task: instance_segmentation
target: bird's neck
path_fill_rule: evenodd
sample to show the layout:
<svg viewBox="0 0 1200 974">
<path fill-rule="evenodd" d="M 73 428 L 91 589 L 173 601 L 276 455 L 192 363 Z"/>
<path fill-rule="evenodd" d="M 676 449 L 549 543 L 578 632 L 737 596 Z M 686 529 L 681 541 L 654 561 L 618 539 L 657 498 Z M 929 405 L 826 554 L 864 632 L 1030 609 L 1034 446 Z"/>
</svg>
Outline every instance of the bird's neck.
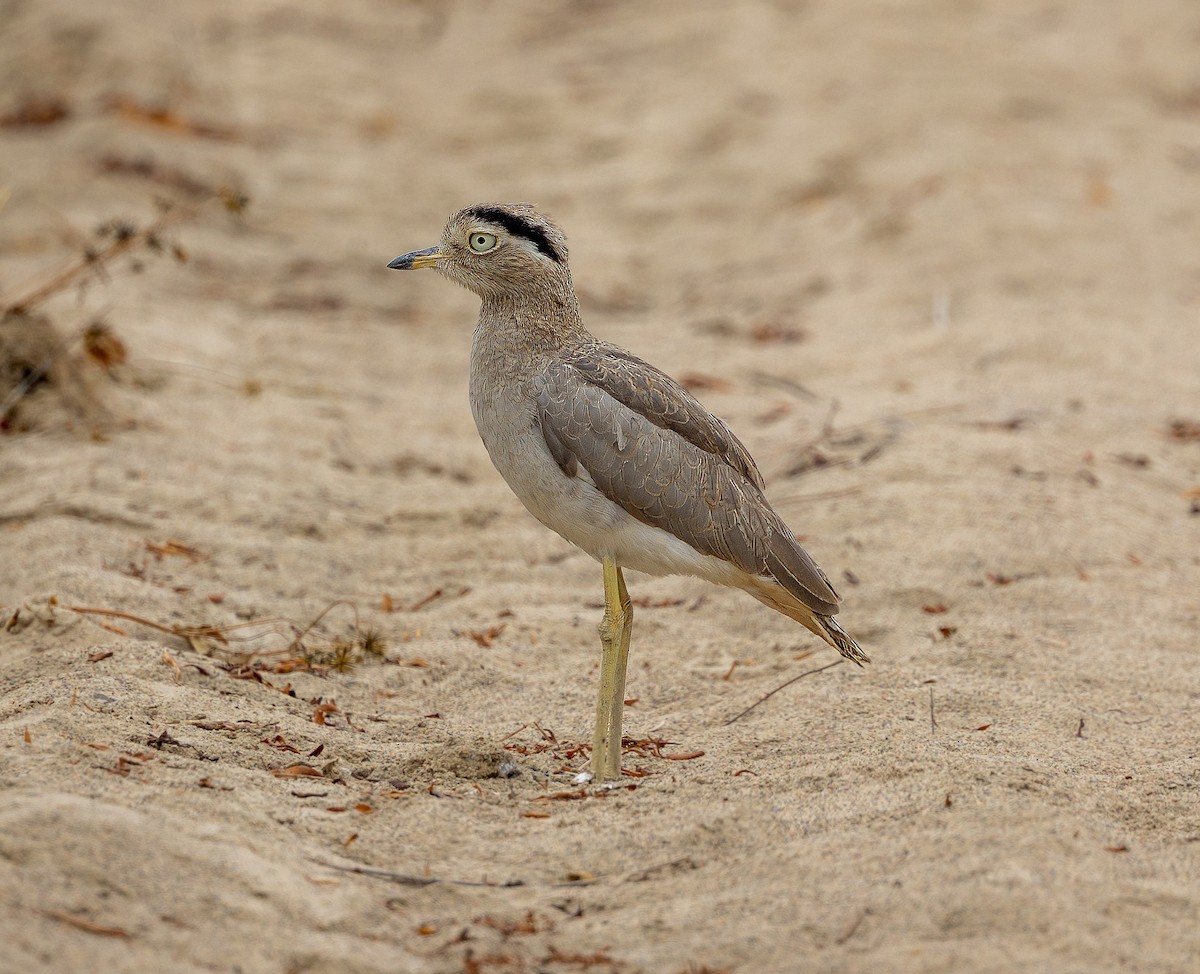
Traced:
<svg viewBox="0 0 1200 974">
<path fill-rule="evenodd" d="M 492 345 L 549 353 L 591 338 L 583 324 L 573 289 L 542 289 L 529 289 L 516 294 L 483 295 L 476 335 L 477 342 L 481 339 Z"/>
</svg>

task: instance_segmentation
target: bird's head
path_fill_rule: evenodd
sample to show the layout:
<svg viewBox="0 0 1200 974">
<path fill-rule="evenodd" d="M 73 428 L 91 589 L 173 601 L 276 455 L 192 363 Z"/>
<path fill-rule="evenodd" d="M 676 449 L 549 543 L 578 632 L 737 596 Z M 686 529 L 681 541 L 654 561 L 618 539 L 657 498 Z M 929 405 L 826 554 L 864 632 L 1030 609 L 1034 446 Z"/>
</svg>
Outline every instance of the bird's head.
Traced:
<svg viewBox="0 0 1200 974">
<path fill-rule="evenodd" d="M 461 210 L 449 219 L 438 245 L 397 257 L 386 266 L 396 269 L 431 267 L 484 298 L 515 298 L 531 292 L 571 292 L 565 237 L 559 228 L 527 203 L 479 204 Z"/>
</svg>

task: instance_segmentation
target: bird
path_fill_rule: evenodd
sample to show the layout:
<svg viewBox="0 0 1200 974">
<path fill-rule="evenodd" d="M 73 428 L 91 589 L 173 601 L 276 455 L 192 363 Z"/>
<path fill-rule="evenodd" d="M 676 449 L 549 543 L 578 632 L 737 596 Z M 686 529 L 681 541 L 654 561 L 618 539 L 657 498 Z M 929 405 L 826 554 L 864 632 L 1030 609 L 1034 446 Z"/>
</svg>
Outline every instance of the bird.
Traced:
<svg viewBox="0 0 1200 974">
<path fill-rule="evenodd" d="M 841 601 L 830 582 L 767 500 L 764 480 L 749 451 L 726 425 L 669 375 L 618 346 L 594 337 L 583 325 L 569 267 L 565 234 L 529 203 L 483 203 L 462 208 L 448 219 L 437 245 L 396 257 L 386 267 L 403 270 L 431 268 L 477 295 L 482 303 L 471 341 L 469 400 L 478 432 L 494 466 L 532 516 L 601 563 L 605 609 L 600 623 L 601 667 L 596 723 L 587 779 L 601 783 L 620 778 L 624 695 L 633 613 L 622 569 L 657 575 L 691 575 L 743 591 L 800 624 L 860 666 L 870 660 L 834 617 Z"/>
</svg>

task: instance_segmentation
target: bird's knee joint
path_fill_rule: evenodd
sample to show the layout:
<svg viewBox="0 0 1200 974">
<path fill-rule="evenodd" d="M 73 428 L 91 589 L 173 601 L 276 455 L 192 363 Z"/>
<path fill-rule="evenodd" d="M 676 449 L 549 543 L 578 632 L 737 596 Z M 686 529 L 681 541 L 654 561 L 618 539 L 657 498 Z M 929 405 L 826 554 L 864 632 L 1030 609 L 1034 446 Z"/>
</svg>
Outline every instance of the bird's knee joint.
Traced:
<svg viewBox="0 0 1200 974">
<path fill-rule="evenodd" d="M 632 610 L 627 606 L 614 611 L 607 608 L 598 626 L 598 630 L 602 639 L 607 640 L 617 637 L 632 621 Z"/>
</svg>

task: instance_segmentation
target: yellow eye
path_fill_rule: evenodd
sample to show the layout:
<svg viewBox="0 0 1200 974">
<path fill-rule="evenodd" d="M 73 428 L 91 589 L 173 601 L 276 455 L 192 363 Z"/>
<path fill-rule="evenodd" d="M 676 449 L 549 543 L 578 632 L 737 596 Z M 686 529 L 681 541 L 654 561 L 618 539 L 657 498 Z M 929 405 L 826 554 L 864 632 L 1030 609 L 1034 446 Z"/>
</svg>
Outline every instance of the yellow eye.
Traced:
<svg viewBox="0 0 1200 974">
<path fill-rule="evenodd" d="M 471 233 L 469 240 L 469 245 L 472 251 L 482 254 L 491 250 L 497 245 L 498 241 L 496 235 L 489 233 L 479 231 Z"/>
</svg>

